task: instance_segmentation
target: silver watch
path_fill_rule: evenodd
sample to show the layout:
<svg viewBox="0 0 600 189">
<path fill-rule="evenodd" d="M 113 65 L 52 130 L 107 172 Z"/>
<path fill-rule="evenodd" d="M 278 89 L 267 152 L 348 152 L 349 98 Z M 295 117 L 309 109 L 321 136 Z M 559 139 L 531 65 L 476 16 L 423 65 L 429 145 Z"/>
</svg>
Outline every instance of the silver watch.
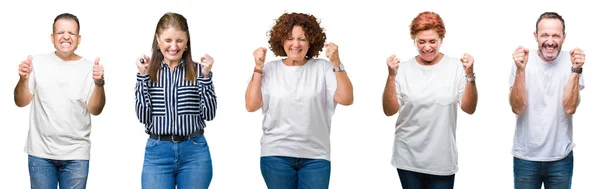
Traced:
<svg viewBox="0 0 600 189">
<path fill-rule="evenodd" d="M 336 72 L 345 71 L 343 64 L 340 63 L 338 67 L 336 69 L 334 66 L 333 71 Z"/>
<path fill-rule="evenodd" d="M 466 79 L 467 82 L 471 82 L 475 81 L 475 73 L 474 73 L 472 78 L 470 78 L 465 75 Z"/>
</svg>

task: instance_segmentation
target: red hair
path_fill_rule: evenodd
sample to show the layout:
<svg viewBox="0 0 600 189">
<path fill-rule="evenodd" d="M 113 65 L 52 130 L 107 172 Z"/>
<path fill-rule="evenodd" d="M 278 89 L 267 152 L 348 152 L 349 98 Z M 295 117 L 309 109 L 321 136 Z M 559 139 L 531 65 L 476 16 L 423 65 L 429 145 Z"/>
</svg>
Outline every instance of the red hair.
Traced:
<svg viewBox="0 0 600 189">
<path fill-rule="evenodd" d="M 422 12 L 414 18 L 409 27 L 410 27 L 410 31 L 411 39 L 415 39 L 417 33 L 421 31 L 432 30 L 436 31 L 442 40 L 445 36 L 446 31 L 444 23 L 440 16 L 436 13 L 432 12 Z"/>
</svg>

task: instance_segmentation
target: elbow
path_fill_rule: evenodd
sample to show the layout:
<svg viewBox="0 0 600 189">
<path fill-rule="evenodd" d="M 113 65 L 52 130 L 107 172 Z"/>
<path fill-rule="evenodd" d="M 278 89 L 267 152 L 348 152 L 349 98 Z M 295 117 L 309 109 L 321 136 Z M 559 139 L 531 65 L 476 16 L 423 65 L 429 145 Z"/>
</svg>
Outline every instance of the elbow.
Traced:
<svg viewBox="0 0 600 189">
<path fill-rule="evenodd" d="M 258 110 L 260 108 L 257 106 L 253 106 L 247 103 L 246 106 L 246 110 L 249 112 L 254 112 Z"/>
<path fill-rule="evenodd" d="M 395 113 L 391 111 L 384 111 L 385 115 L 388 117 L 394 115 Z"/>
<path fill-rule="evenodd" d="M 102 111 L 103 110 L 91 110 L 89 111 L 91 115 L 96 116 L 100 115 Z"/>
<path fill-rule="evenodd" d="M 513 107 L 512 110 L 513 113 L 517 115 L 521 115 L 522 111 L 522 108 L 519 108 Z"/>
<path fill-rule="evenodd" d="M 28 103 L 24 103 L 16 101 L 15 100 L 15 105 L 20 108 L 24 107 L 28 105 Z"/>
<path fill-rule="evenodd" d="M 396 109 L 392 108 L 392 109 L 384 107 L 384 114 L 388 117 L 393 115 L 397 113 L 399 109 L 400 108 Z"/>
<path fill-rule="evenodd" d="M 346 99 L 339 102 L 338 103 L 342 105 L 348 106 L 353 104 L 353 98 L 348 98 L 350 99 Z"/>
</svg>

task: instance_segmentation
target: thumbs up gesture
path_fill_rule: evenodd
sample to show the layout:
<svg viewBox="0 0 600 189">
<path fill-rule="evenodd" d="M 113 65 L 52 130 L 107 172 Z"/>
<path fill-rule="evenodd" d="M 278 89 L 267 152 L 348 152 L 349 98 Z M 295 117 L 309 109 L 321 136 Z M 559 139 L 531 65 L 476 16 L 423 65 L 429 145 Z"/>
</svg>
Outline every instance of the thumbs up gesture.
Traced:
<svg viewBox="0 0 600 189">
<path fill-rule="evenodd" d="M 214 59 L 209 55 L 208 54 L 204 54 L 203 58 L 202 56 L 200 62 L 202 70 L 201 68 L 202 76 L 206 78 L 209 77 L 210 72 L 212 68 L 213 62 L 214 64 Z"/>
<path fill-rule="evenodd" d="M 27 59 L 28 60 L 22 61 L 19 65 L 19 74 L 21 79 L 27 80 L 29 77 L 31 73 L 33 68 L 32 65 L 32 57 L 30 54 Z"/>
<path fill-rule="evenodd" d="M 94 81 L 95 84 L 101 86 L 105 85 L 104 84 L 104 79 L 103 74 L 104 76 L 104 71 L 103 66 L 99 64 L 100 58 L 96 58 L 94 62 L 93 68 L 93 72 L 92 74 Z"/>
<path fill-rule="evenodd" d="M 513 59 L 518 69 L 523 70 L 524 70 L 526 65 L 528 61 L 528 57 L 529 49 L 519 46 L 515 51 L 513 54 Z"/>
</svg>

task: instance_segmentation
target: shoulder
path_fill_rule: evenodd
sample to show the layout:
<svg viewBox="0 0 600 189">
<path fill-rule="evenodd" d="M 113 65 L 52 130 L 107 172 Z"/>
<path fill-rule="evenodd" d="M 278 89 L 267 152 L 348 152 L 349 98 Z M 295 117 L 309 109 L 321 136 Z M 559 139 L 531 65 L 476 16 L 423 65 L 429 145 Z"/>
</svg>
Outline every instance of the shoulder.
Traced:
<svg viewBox="0 0 600 189">
<path fill-rule="evenodd" d="M 312 66 L 323 67 L 321 68 L 327 69 L 329 68 L 333 69 L 333 67 L 329 61 L 325 59 L 317 58 L 313 58 L 315 59 L 310 59 L 308 63 Z"/>
<path fill-rule="evenodd" d="M 282 60 L 280 59 L 276 59 L 278 60 L 273 60 L 266 63 L 265 64 L 263 68 L 263 70 L 270 70 L 275 69 L 282 64 Z"/>
</svg>

